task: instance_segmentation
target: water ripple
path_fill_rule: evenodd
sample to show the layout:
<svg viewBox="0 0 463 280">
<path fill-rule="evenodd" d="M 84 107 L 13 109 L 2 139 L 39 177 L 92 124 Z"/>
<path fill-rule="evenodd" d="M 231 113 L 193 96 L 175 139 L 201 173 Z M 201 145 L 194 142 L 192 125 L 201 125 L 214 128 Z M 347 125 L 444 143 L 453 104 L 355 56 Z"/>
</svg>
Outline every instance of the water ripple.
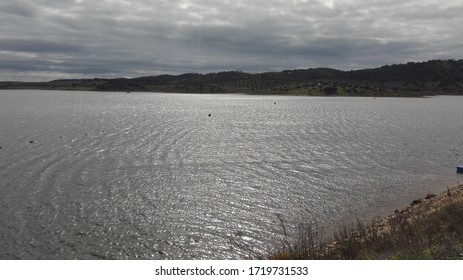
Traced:
<svg viewBox="0 0 463 280">
<path fill-rule="evenodd" d="M 244 244 L 259 254 L 276 247 L 284 236 L 280 220 L 287 222 L 288 231 L 295 231 L 297 223 L 303 220 L 327 226 L 360 217 L 387 213 L 412 199 L 446 186 L 454 178 L 450 176 L 461 154 L 461 97 L 442 97 L 427 99 L 312 98 L 230 95 L 191 95 L 55 92 L 5 91 L 0 93 L 0 176 L 0 258 L 45 259 L 221 259 L 245 258 L 249 252 L 235 244 Z"/>
</svg>

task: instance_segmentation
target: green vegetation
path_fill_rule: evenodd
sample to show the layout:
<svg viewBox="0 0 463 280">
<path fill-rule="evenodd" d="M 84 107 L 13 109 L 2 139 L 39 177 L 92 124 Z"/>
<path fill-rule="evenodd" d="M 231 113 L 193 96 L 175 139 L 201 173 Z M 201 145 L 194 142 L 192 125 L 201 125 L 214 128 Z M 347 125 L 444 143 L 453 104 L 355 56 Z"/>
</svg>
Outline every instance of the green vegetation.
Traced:
<svg viewBox="0 0 463 280">
<path fill-rule="evenodd" d="M 127 91 L 191 93 L 233 93 L 324 96 L 397 96 L 416 97 L 441 94 L 450 95 L 463 95 L 463 60 L 435 60 L 426 62 L 386 66 L 378 68 L 353 71 L 343 71 L 325 68 L 293 70 L 255 74 L 234 71 L 205 74 L 190 73 L 177 76 L 168 75 L 152 76 L 129 79 L 122 78 L 112 79 L 59 80 L 40 83 L 10 82 L 0 82 L 0 89 L 33 89 L 66 90 L 109 91 Z"/>
<path fill-rule="evenodd" d="M 396 210 L 394 214 L 385 219 L 372 221 L 370 225 L 366 226 L 360 222 L 353 226 L 343 226 L 334 233 L 332 238 L 327 239 L 321 230 L 305 224 L 298 225 L 298 235 L 291 239 L 288 235 L 280 250 L 270 255 L 267 259 L 421 259 L 463 259 L 463 185 L 439 195 L 428 195 L 426 198 L 414 201 L 409 207 L 401 211 Z M 287 230 L 283 227 L 285 234 Z"/>
</svg>

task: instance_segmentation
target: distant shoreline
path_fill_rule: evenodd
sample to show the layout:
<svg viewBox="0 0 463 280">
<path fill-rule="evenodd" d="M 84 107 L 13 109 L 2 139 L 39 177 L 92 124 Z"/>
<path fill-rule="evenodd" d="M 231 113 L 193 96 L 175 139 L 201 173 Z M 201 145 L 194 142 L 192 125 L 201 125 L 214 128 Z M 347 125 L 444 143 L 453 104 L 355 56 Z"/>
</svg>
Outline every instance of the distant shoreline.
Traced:
<svg viewBox="0 0 463 280">
<path fill-rule="evenodd" d="M 33 88 L 0 88 L 0 91 L 5 91 L 9 90 L 14 91 L 35 91 L 33 90 L 42 91 L 55 91 L 72 92 L 105 93 L 120 93 L 131 94 L 140 93 L 163 94 L 168 94 L 191 95 L 197 94 L 200 95 L 235 95 L 258 96 L 269 96 L 282 97 L 286 96 L 299 97 L 358 97 L 381 98 L 430 98 L 438 96 L 459 96 L 457 95 L 446 94 L 426 95 L 409 95 L 393 96 L 385 95 L 381 96 L 375 95 L 320 95 L 298 94 L 290 94 L 278 93 L 274 94 L 266 93 L 257 93 L 235 92 L 230 92 L 220 93 L 210 92 L 206 93 L 202 92 L 176 92 L 154 91 L 120 91 L 88 90 L 62 89 Z"/>
<path fill-rule="evenodd" d="M 255 95 L 323 96 L 354 96 L 377 97 L 420 97 L 440 95 L 463 95 L 463 60 L 434 60 L 429 62 L 400 64 L 391 66 L 387 65 L 379 68 L 350 71 L 344 71 L 327 68 L 302 69 L 254 74 L 237 71 L 221 72 L 204 74 L 190 73 L 175 76 L 171 75 L 148 76 L 135 78 L 95 79 L 77 79 L 57 80 L 46 82 L 18 82 L 10 81 L 0 82 L 0 89 L 32 89 L 84 91 L 119 92 L 153 92 L 176 93 L 194 93 L 198 94 L 213 93 L 217 94 L 236 93 Z"/>
</svg>

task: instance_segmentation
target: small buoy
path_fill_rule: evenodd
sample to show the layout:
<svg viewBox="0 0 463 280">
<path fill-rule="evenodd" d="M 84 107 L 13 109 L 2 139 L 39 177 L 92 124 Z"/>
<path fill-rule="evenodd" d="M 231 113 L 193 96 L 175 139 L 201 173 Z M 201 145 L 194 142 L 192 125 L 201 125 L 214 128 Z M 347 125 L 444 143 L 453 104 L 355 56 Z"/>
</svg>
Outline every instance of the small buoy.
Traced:
<svg viewBox="0 0 463 280">
<path fill-rule="evenodd" d="M 276 102 L 274 102 L 274 105 L 276 105 Z"/>
<path fill-rule="evenodd" d="M 208 116 L 211 117 L 211 113 L 209 113 Z"/>
<path fill-rule="evenodd" d="M 458 165 L 457 168 L 457 173 L 463 173 L 463 165 Z"/>
<path fill-rule="evenodd" d="M 86 132 L 85 135 L 88 135 Z"/>
</svg>

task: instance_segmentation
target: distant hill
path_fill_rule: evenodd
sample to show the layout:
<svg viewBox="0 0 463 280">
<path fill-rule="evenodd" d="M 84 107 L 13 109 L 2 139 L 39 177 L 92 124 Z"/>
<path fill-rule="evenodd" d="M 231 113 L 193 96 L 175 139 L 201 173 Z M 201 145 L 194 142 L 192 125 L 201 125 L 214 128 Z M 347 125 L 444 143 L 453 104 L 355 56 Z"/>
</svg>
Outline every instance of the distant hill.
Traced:
<svg viewBox="0 0 463 280">
<path fill-rule="evenodd" d="M 463 60 L 434 60 L 420 63 L 410 62 L 406 64 L 384 66 L 379 68 L 350 71 L 343 71 L 326 68 L 287 70 L 280 72 L 272 72 L 253 74 L 234 71 L 204 74 L 191 73 L 174 76 L 170 75 L 149 76 L 130 79 L 123 78 L 111 79 L 83 79 L 59 80 L 38 83 L 16 82 L 0 82 L 0 89 L 33 89 L 66 90 L 109 91 L 127 91 L 193 93 L 236 93 L 259 94 L 334 96 L 406 96 L 445 95 L 463 95 Z"/>
</svg>

